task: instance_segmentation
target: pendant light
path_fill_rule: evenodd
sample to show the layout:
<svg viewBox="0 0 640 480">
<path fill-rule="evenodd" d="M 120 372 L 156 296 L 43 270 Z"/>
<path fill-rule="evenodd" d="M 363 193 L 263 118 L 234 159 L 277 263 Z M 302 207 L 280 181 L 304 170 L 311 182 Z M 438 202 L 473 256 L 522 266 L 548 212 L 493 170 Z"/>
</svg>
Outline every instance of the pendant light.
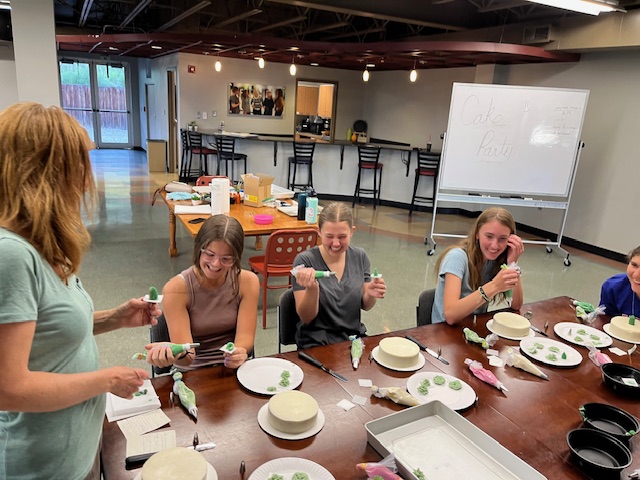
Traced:
<svg viewBox="0 0 640 480">
<path fill-rule="evenodd" d="M 258 60 L 258 64 L 260 69 L 264 69 L 265 65 L 265 61 L 263 57 L 261 56 Z"/>
<path fill-rule="evenodd" d="M 292 63 L 290 66 L 289 71 L 291 76 L 295 76 L 296 74 L 295 57 L 295 53 L 292 57 Z"/>
<path fill-rule="evenodd" d="M 369 80 L 370 75 L 368 70 L 366 67 L 364 71 L 363 70 L 362 78 L 364 82 L 368 82 Z"/>
<path fill-rule="evenodd" d="M 215 63 L 214 66 L 216 72 L 220 72 L 222 67 L 221 63 L 218 58 Z"/>
<path fill-rule="evenodd" d="M 414 65 L 412 70 L 411 70 L 409 78 L 412 83 L 415 82 L 416 82 L 417 78 L 416 63 L 415 59 L 414 61 Z"/>
</svg>

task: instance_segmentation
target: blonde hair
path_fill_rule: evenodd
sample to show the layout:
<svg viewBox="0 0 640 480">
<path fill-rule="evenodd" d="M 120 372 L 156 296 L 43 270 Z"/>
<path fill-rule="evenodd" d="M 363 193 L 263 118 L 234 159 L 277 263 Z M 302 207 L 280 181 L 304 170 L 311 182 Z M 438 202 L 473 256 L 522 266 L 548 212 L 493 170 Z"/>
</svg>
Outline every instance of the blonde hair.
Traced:
<svg viewBox="0 0 640 480">
<path fill-rule="evenodd" d="M 346 204 L 338 202 L 334 202 L 324 207 L 318 218 L 318 226 L 321 231 L 324 223 L 329 222 L 333 223 L 346 222 L 351 229 L 354 224 L 353 215 L 351 209 Z"/>
<path fill-rule="evenodd" d="M 90 236 L 82 221 L 81 205 L 91 214 L 95 203 L 95 183 L 92 175 L 89 152 L 94 146 L 84 128 L 58 106 L 46 107 L 34 102 L 22 102 L 0 111 L 0 225 L 24 237 L 44 258 L 52 267 L 61 267 L 58 272 L 63 280 L 78 272 L 83 254 L 90 244 Z"/>
<path fill-rule="evenodd" d="M 481 213 L 466 238 L 457 244 L 449 247 L 441 254 L 436 263 L 435 268 L 435 274 L 439 276 L 440 266 L 445 256 L 452 248 L 461 248 L 467 253 L 470 278 L 470 286 L 472 290 L 476 290 L 480 285 L 482 280 L 481 275 L 482 269 L 485 261 L 477 240 L 478 233 L 482 226 L 491 221 L 496 220 L 503 225 L 509 228 L 510 234 L 514 234 L 516 230 L 515 220 L 509 211 L 503 208 L 497 207 L 492 207 Z M 507 249 L 505 249 L 495 261 L 493 271 L 489 273 L 492 279 L 500 269 L 501 265 L 507 261 Z M 495 299 L 496 301 L 503 300 L 506 294 L 500 292 Z"/>
</svg>

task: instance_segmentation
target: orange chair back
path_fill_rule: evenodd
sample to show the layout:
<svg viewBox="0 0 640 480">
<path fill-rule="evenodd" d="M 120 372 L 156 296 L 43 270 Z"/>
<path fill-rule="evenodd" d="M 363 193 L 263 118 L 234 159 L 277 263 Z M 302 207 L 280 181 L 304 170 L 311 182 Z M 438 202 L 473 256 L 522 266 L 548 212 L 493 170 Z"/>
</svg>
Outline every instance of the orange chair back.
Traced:
<svg viewBox="0 0 640 480">
<path fill-rule="evenodd" d="M 212 179 L 217 178 L 227 178 L 229 177 L 223 176 L 214 176 L 209 175 L 205 176 L 200 176 L 196 181 L 196 186 L 208 186 L 211 182 Z M 230 179 L 229 179 L 230 185 L 232 185 Z"/>
</svg>

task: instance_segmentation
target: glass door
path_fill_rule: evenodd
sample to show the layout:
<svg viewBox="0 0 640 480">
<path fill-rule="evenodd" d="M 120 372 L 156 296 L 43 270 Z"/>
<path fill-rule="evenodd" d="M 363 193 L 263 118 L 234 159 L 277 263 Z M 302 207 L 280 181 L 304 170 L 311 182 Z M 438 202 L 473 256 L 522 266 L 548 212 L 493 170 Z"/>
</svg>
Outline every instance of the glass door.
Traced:
<svg viewBox="0 0 640 480">
<path fill-rule="evenodd" d="M 128 65 L 99 62 L 75 60 L 61 60 L 59 64 L 60 68 L 60 76 L 62 107 L 83 125 L 98 148 L 124 148 L 132 146 L 130 103 L 129 70 Z"/>
</svg>

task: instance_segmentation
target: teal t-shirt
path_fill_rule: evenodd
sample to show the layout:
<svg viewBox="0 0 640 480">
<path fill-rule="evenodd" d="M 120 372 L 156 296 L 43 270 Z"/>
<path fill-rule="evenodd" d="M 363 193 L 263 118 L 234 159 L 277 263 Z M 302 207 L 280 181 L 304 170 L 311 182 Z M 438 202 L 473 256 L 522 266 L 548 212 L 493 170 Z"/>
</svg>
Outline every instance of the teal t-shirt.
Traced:
<svg viewBox="0 0 640 480">
<path fill-rule="evenodd" d="M 98 351 L 93 335 L 93 302 L 74 275 L 65 286 L 51 267 L 29 243 L 6 229 L 0 228 L 0 324 L 37 321 L 29 359 L 29 370 L 65 374 L 98 370 Z M 26 480 L 46 479 L 82 480 L 87 476 L 94 462 L 100 440 L 105 406 L 105 396 L 101 395 L 77 405 L 56 412 L 34 413 L 0 411 L 0 478 Z"/>
</svg>

